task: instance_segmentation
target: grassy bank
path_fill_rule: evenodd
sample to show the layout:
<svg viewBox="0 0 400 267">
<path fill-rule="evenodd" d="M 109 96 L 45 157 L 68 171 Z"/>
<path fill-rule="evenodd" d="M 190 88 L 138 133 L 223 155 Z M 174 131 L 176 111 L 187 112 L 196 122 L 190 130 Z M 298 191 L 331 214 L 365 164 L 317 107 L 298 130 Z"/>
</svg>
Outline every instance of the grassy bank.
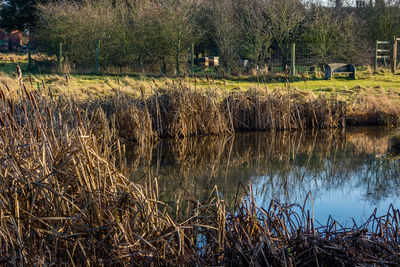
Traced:
<svg viewBox="0 0 400 267">
<path fill-rule="evenodd" d="M 11 265 L 32 265 L 36 264 L 99 265 L 174 265 L 178 264 L 215 265 L 298 266 L 315 265 L 326 266 L 379 264 L 394 265 L 400 261 L 399 230 L 400 212 L 390 207 L 387 216 L 377 218 L 374 213 L 364 225 L 344 228 L 332 219 L 323 227 L 316 227 L 312 212 L 304 210 L 303 205 L 288 205 L 272 202 L 268 209 L 256 208 L 250 191 L 250 200 L 243 200 L 239 194 L 232 204 L 220 199 L 216 188 L 207 202 L 201 203 L 187 195 L 182 196 L 175 207 L 159 201 L 157 179 L 150 177 L 145 185 L 138 185 L 124 172 L 125 147 L 120 138 L 133 133 L 137 142 L 152 135 L 146 132 L 149 126 L 155 134 L 185 135 L 189 133 L 209 133 L 229 131 L 233 126 L 241 127 L 249 113 L 235 111 L 237 106 L 247 108 L 249 103 L 266 101 L 271 108 L 279 108 L 269 101 L 295 101 L 278 91 L 255 99 L 256 91 L 238 96 L 176 89 L 137 99 L 118 94 L 102 101 L 84 102 L 65 96 L 57 97 L 44 91 L 40 94 L 27 89 L 17 92 L 4 85 L 0 94 L 0 263 Z M 302 105 L 336 107 L 336 101 L 318 98 Z M 219 113 L 220 106 L 234 114 L 242 114 L 240 123 Z M 341 118 L 329 120 L 324 116 L 314 124 L 326 122 L 339 123 Z M 316 119 L 312 114 L 309 118 L 304 116 L 305 122 Z M 289 116 L 278 125 L 291 122 Z M 365 104 L 368 98 L 360 98 L 359 102 Z M 167 117 L 170 125 L 163 125 Z M 275 115 L 289 114 L 283 111 Z M 314 110 L 307 106 L 307 112 Z M 217 113 L 210 117 L 211 111 Z M 303 123 L 300 119 L 296 125 Z"/>
<path fill-rule="evenodd" d="M 26 77 L 22 84 L 8 76 L 2 76 L 0 80 L 3 94 L 12 99 L 16 105 L 24 98 L 29 90 L 43 99 L 49 98 L 67 102 L 70 109 L 74 109 L 79 116 L 85 116 L 95 124 L 99 119 L 103 125 L 114 126 L 118 136 L 124 140 L 144 143 L 164 137 L 184 137 L 200 135 L 215 135 L 245 131 L 288 130 L 310 128 L 333 128 L 357 125 L 398 125 L 400 121 L 400 97 L 395 90 L 371 89 L 360 90 L 350 99 L 345 99 L 339 94 L 315 94 L 309 91 L 290 87 L 269 89 L 257 87 L 242 91 L 232 91 L 217 87 L 208 88 L 196 86 L 184 79 L 154 81 L 149 85 L 145 82 L 134 83 L 127 77 L 124 85 L 112 84 L 112 79 L 106 83 L 114 87 L 105 91 L 91 85 L 84 86 L 85 94 L 76 89 L 78 81 L 71 77 L 49 76 L 41 82 L 32 76 Z"/>
<path fill-rule="evenodd" d="M 400 74 L 394 75 L 387 69 L 379 69 L 375 72 L 369 66 L 365 67 L 357 67 L 357 80 L 335 76 L 337 78 L 330 80 L 324 80 L 322 71 L 306 71 L 298 73 L 295 77 L 288 77 L 285 73 L 245 74 L 238 73 L 233 76 L 226 76 L 222 71 L 200 70 L 195 74 L 196 78 L 189 78 L 187 73 L 179 79 L 192 86 L 209 89 L 220 88 L 231 91 L 246 91 L 250 88 L 260 88 L 265 89 L 284 88 L 288 87 L 307 91 L 316 95 L 337 95 L 345 101 L 352 101 L 357 94 L 366 90 L 379 93 L 381 90 L 392 91 L 398 94 L 400 90 Z M 158 73 L 150 74 L 146 76 L 136 72 L 128 71 L 107 73 L 100 75 L 69 74 L 68 89 L 65 85 L 66 81 L 64 75 L 56 75 L 57 63 L 55 56 L 51 57 L 41 54 L 33 54 L 32 72 L 29 76 L 27 54 L 6 54 L 0 53 L 0 72 L 4 73 L 0 79 L 8 76 L 14 79 L 17 63 L 21 68 L 24 74 L 24 82 L 43 83 L 57 93 L 71 90 L 79 97 L 105 96 L 110 94 L 114 90 L 128 90 L 137 89 L 148 90 L 155 87 L 159 88 L 177 82 L 176 78 L 163 76 Z"/>
</svg>

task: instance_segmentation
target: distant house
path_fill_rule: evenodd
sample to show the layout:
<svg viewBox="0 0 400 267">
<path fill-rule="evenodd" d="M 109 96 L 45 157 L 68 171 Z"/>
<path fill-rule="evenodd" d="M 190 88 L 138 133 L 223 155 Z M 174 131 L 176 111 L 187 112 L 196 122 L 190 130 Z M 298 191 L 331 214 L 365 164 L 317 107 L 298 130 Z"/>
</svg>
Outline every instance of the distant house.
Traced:
<svg viewBox="0 0 400 267">
<path fill-rule="evenodd" d="M 4 30 L 0 29 L 0 50 L 3 52 L 18 51 L 23 45 L 23 38 L 24 36 L 22 32 L 18 30 L 15 30 L 10 33 L 8 33 Z"/>
<path fill-rule="evenodd" d="M 18 31 L 20 30 L 16 30 L 14 31 L 13 31 L 8 35 L 9 41 L 12 45 L 18 46 L 22 46 L 23 44 L 22 40 L 23 36 L 22 32 Z"/>
</svg>

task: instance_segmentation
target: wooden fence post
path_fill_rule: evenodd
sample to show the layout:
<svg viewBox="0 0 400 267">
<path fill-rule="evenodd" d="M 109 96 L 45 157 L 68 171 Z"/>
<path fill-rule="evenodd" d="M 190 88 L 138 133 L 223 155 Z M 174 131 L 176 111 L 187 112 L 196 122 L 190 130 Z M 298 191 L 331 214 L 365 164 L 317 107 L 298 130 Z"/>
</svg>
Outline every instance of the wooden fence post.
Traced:
<svg viewBox="0 0 400 267">
<path fill-rule="evenodd" d="M 180 72 L 179 57 L 180 59 L 180 45 L 179 40 L 176 46 L 176 63 L 175 61 L 176 65 L 176 75 L 179 76 Z"/>
<path fill-rule="evenodd" d="M 190 50 L 191 56 L 191 75 L 193 79 L 194 75 L 194 43 L 192 43 L 191 46 L 191 52 Z"/>
<path fill-rule="evenodd" d="M 62 73 L 62 62 L 63 48 L 63 44 L 61 43 L 59 43 L 58 59 L 58 69 L 59 73 Z"/>
<path fill-rule="evenodd" d="M 374 72 L 378 71 L 377 70 L 378 58 L 378 41 L 376 41 L 375 51 L 374 64 Z"/>
<path fill-rule="evenodd" d="M 96 43 L 95 51 L 96 55 L 95 60 L 95 74 L 99 74 L 99 54 L 100 44 L 100 40 L 97 40 Z"/>
<path fill-rule="evenodd" d="M 291 46 L 291 67 L 290 71 L 291 77 L 294 77 L 296 73 L 296 71 L 295 66 L 296 68 L 295 59 L 295 43 L 292 43 Z"/>
<path fill-rule="evenodd" d="M 397 50 L 400 40 L 400 38 L 396 38 L 397 45 L 396 50 L 397 53 L 396 58 L 397 59 L 399 54 Z M 396 69 L 399 69 L 400 68 L 400 64 L 397 60 L 397 64 Z"/>
<path fill-rule="evenodd" d="M 29 39 L 28 44 L 28 71 L 31 71 L 31 42 Z"/>
<path fill-rule="evenodd" d="M 397 68 L 397 39 L 395 36 L 393 39 L 392 59 L 392 73 L 395 73 Z"/>
</svg>

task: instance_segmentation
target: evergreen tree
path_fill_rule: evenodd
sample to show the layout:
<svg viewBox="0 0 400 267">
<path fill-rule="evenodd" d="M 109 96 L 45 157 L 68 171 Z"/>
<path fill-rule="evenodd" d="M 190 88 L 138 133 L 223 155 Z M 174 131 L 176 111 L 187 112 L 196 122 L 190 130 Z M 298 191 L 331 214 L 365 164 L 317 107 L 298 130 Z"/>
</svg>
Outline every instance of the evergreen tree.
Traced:
<svg viewBox="0 0 400 267">
<path fill-rule="evenodd" d="M 0 27 L 5 29 L 9 31 L 16 30 L 24 31 L 32 28 L 35 24 L 37 17 L 37 9 L 36 5 L 39 3 L 48 2 L 44 0 L 0 0 Z"/>
</svg>

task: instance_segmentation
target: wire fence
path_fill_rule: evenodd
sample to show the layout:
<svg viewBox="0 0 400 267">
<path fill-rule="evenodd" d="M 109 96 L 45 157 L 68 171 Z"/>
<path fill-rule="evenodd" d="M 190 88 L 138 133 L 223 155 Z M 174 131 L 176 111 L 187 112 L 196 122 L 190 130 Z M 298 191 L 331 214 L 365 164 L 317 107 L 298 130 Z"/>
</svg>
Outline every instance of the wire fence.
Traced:
<svg viewBox="0 0 400 267">
<path fill-rule="evenodd" d="M 222 58 L 217 57 L 218 61 L 205 65 L 203 59 L 203 55 L 192 54 L 190 49 L 181 52 L 178 60 L 179 70 L 177 67 L 177 62 L 174 56 L 162 59 L 156 58 L 135 58 L 129 61 L 125 64 L 113 64 L 108 61 L 103 61 L 102 52 L 98 45 L 93 46 L 93 51 L 89 51 L 87 56 L 88 60 L 83 64 L 76 63 L 68 58 L 68 45 L 61 45 L 55 55 L 51 56 L 44 60 L 29 60 L 29 70 L 39 72 L 47 73 L 52 72 L 73 73 L 122 74 L 165 75 L 191 75 L 193 70 L 196 74 L 209 74 L 224 75 L 229 71 L 231 75 L 239 74 L 250 75 L 266 73 L 277 73 L 289 71 L 294 67 L 296 72 L 309 73 L 318 70 L 323 71 L 324 64 L 331 63 L 345 63 L 357 65 L 375 64 L 379 67 L 390 67 L 393 59 L 391 55 L 393 48 L 392 42 L 382 42 L 373 49 L 367 50 L 363 54 L 361 59 L 360 53 L 352 57 L 350 53 L 333 53 L 320 44 L 309 45 L 305 43 L 295 44 L 295 49 L 291 46 L 283 48 L 275 45 L 270 47 L 269 52 L 262 62 L 257 64 L 250 59 L 245 59 L 236 58 L 233 65 L 228 71 Z M 31 52 L 32 58 L 39 54 L 34 48 Z M 396 54 L 397 64 L 400 64 L 400 53 Z"/>
</svg>

